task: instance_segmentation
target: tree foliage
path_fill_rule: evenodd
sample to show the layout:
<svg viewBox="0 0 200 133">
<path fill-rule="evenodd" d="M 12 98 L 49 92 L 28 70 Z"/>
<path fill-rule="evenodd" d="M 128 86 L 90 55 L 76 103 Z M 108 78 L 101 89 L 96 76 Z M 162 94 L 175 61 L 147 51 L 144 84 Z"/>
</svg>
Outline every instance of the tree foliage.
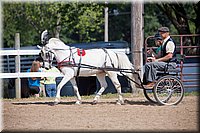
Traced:
<svg viewBox="0 0 200 133">
<path fill-rule="evenodd" d="M 109 40 L 124 40 L 130 43 L 131 39 L 131 10 L 131 6 L 130 4 L 122 3 L 120 4 L 110 4 L 108 5 L 109 11 L 109 23 Z"/>
<path fill-rule="evenodd" d="M 52 37 L 58 37 L 67 43 L 79 42 L 104 41 L 104 7 L 108 5 L 109 11 L 109 40 L 123 40 L 127 41 L 131 44 L 131 3 L 110 3 L 106 5 L 102 3 L 96 3 L 66 2 L 23 2 L 9 3 L 3 2 L 3 39 L 4 47 L 14 47 L 14 36 L 16 32 L 19 32 L 21 37 L 21 46 L 29 45 L 33 45 L 40 44 L 40 35 L 43 30 L 48 29 Z M 152 3 L 144 3 L 144 38 L 145 38 L 151 35 L 154 35 L 158 27 L 163 26 L 169 27 L 172 34 L 185 34 L 200 33 L 200 2 L 196 3 L 162 3 L 158 4 Z"/>
<path fill-rule="evenodd" d="M 157 4 L 158 8 L 166 15 L 178 31 L 178 34 L 200 34 L 200 2 L 196 3 L 179 3 L 175 2 L 173 3 L 167 3 Z M 191 37 L 184 37 L 184 41 L 186 45 L 191 45 L 200 44 L 200 40 L 198 39 L 197 38 L 194 43 L 193 40 Z M 188 43 L 189 42 L 191 43 Z"/>
<path fill-rule="evenodd" d="M 104 24 L 103 9 L 104 8 L 103 5 L 96 4 L 96 3 L 87 4 L 81 3 L 83 4 L 75 3 L 71 3 L 73 4 L 66 5 L 63 7 L 62 12 L 62 27 L 63 33 L 67 33 L 66 35 L 75 40 L 79 40 L 80 42 L 84 42 L 95 41 L 99 39 L 97 36 L 99 34 L 103 33 L 102 25 Z"/>
<path fill-rule="evenodd" d="M 103 11 L 102 13 L 103 6 L 95 3 L 90 4 L 78 3 L 75 2 L 71 3 L 65 3 L 61 2 L 47 3 L 33 2 L 35 3 L 24 2 L 26 3 L 3 3 L 3 15 L 4 13 L 3 20 L 4 30 L 3 34 L 4 46 L 9 47 L 13 47 L 14 43 L 14 34 L 18 31 L 21 35 L 21 39 L 22 45 L 36 44 L 40 43 L 40 35 L 43 30 L 48 29 L 51 34 L 51 37 L 59 37 L 68 43 L 77 41 L 80 42 L 85 41 L 85 42 L 93 40 L 97 40 L 96 34 L 102 33 L 103 31 L 101 27 L 103 24 Z"/>
</svg>

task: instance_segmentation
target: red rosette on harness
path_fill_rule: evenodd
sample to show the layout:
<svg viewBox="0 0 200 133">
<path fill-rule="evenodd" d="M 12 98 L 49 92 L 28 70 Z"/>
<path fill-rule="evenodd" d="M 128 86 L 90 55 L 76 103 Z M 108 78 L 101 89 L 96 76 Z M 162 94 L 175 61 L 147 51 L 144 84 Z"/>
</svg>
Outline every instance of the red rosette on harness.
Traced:
<svg viewBox="0 0 200 133">
<path fill-rule="evenodd" d="M 85 56 L 86 53 L 84 49 L 77 49 L 77 52 L 78 56 Z"/>
</svg>

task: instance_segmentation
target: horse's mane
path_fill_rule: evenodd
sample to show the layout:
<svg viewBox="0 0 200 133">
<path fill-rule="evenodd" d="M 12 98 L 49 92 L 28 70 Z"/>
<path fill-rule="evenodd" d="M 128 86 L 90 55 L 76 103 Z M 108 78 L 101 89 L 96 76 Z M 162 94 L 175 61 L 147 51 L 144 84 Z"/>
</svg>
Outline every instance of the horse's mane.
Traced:
<svg viewBox="0 0 200 133">
<path fill-rule="evenodd" d="M 65 44 L 65 43 L 59 39 L 57 38 L 51 38 L 49 41 L 48 46 L 54 49 L 67 49 L 70 47 L 66 45 Z"/>
</svg>

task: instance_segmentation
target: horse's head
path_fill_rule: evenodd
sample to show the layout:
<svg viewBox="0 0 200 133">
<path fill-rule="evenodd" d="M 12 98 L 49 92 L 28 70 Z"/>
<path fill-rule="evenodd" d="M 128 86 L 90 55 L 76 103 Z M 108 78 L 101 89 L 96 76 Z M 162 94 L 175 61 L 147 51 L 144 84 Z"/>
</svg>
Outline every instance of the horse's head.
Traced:
<svg viewBox="0 0 200 133">
<path fill-rule="evenodd" d="M 47 69 L 51 68 L 52 67 L 53 57 L 54 59 L 54 54 L 50 48 L 46 46 L 41 47 L 39 46 L 38 46 L 41 50 L 39 54 L 42 58 L 43 60 L 43 67 Z"/>
<path fill-rule="evenodd" d="M 42 32 L 41 37 L 41 43 L 43 46 L 47 44 L 49 40 L 49 38 L 48 31 L 46 30 Z"/>
</svg>

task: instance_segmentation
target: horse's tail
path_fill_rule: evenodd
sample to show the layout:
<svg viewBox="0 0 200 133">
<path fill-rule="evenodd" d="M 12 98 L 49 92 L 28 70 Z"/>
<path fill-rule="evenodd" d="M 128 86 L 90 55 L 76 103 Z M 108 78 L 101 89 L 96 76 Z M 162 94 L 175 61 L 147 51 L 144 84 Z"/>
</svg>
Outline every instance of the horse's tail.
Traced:
<svg viewBox="0 0 200 133">
<path fill-rule="evenodd" d="M 116 54 L 118 58 L 118 68 L 121 69 L 130 69 L 128 70 L 132 72 L 134 71 L 134 67 L 132 63 L 130 61 L 127 55 L 123 53 L 116 53 Z M 128 73 L 124 72 L 126 73 L 122 73 L 127 76 L 131 79 L 135 81 L 136 81 L 136 75 L 132 73 Z M 136 87 L 134 82 L 130 81 L 130 84 L 132 89 L 132 93 L 134 93 L 138 92 L 138 89 Z"/>
<path fill-rule="evenodd" d="M 116 53 L 118 60 L 118 68 L 121 69 L 134 69 L 133 65 L 130 61 L 128 57 L 125 53 Z"/>
</svg>

